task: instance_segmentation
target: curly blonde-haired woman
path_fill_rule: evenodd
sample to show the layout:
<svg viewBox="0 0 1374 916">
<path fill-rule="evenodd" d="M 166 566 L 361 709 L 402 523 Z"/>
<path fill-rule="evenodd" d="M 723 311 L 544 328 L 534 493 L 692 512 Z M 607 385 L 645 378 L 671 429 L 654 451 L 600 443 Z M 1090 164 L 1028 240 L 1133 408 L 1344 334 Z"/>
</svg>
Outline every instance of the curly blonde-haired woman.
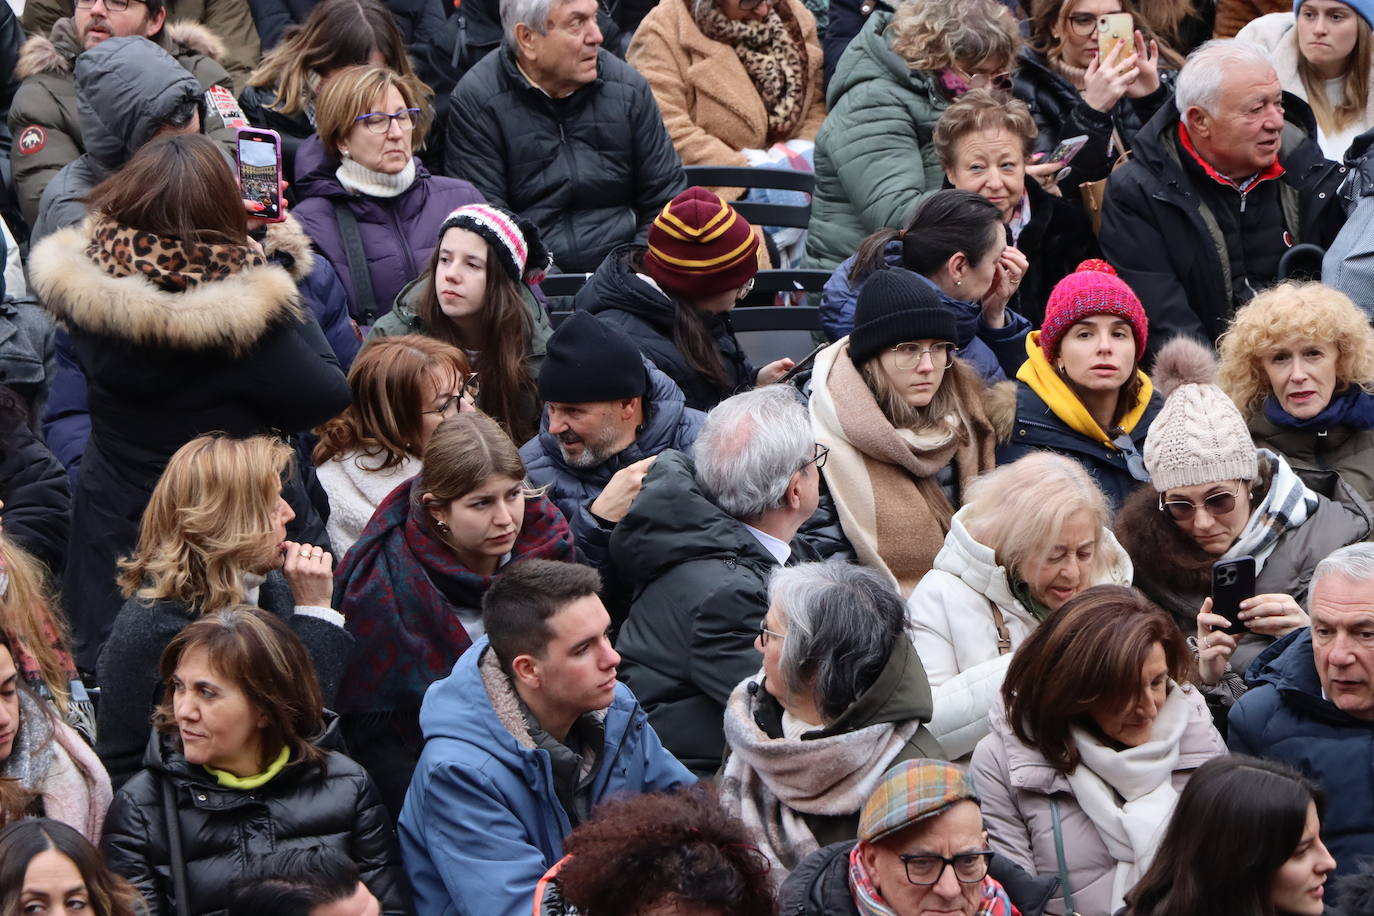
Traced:
<svg viewBox="0 0 1374 916">
<path fill-rule="evenodd" d="M 190 623 L 208 613 L 252 602 L 286 619 L 309 648 L 329 704 L 353 640 L 344 629 L 342 615 L 331 609 L 332 557 L 320 548 L 285 540 L 285 525 L 295 516 L 281 495 L 282 478 L 293 456 L 288 446 L 265 435 L 240 440 L 210 434 L 192 440 L 175 452 L 148 502 L 134 555 L 121 561 L 120 585 L 127 600 L 117 616 L 97 669 L 103 695 L 98 709 L 98 749 L 116 788 L 139 770 L 151 732 L 151 717 L 161 688 L 157 662 L 170 640 Z"/>
<path fill-rule="evenodd" d="M 831 270 L 855 252 L 864 238 L 883 228 L 900 228 L 920 200 L 943 187 L 944 169 L 931 141 L 935 124 L 949 104 L 972 88 L 1011 89 L 1011 75 L 1020 43 L 1018 25 L 1006 8 L 995 0 L 970 0 L 956 4 L 904 0 L 893 12 L 875 11 L 846 51 L 828 88 L 830 111 L 816 137 L 815 160 L 816 185 L 806 248 L 807 266 Z M 1046 167 L 1032 167 L 1032 174 L 1038 178 Z"/>
<path fill-rule="evenodd" d="M 1220 343 L 1219 383 L 1245 416 L 1256 445 L 1280 453 L 1311 488 L 1328 493 L 1333 471 L 1367 501 L 1374 501 L 1374 333 L 1364 313 L 1343 293 L 1319 283 L 1286 282 L 1261 294 L 1236 313 Z"/>
</svg>

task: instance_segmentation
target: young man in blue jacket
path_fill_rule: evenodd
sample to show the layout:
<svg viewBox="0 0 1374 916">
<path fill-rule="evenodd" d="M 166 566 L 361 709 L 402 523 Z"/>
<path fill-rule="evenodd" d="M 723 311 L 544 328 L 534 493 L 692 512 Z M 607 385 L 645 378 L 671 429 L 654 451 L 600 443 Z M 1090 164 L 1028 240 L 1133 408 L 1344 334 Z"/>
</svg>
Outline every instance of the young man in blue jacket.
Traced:
<svg viewBox="0 0 1374 916">
<path fill-rule="evenodd" d="M 620 658 L 609 642 L 610 618 L 597 595 L 601 577 L 590 566 L 528 559 L 513 565 L 495 579 L 482 602 L 485 633 L 459 660 L 450 676 L 430 686 L 419 717 L 426 741 L 400 817 L 399 833 L 418 916 L 524 916 L 531 911 L 535 886 L 545 871 L 563 856 L 562 839 L 602 801 L 622 794 L 665 791 L 696 780 L 662 745 L 632 693 L 615 679 Z"/>
</svg>

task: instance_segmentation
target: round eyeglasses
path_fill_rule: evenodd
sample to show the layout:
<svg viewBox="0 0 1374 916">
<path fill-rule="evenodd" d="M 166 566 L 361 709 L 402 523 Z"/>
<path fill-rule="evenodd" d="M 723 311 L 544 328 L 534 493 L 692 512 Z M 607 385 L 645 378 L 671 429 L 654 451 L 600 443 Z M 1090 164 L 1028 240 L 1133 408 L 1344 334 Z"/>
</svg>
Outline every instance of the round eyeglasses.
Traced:
<svg viewBox="0 0 1374 916">
<path fill-rule="evenodd" d="M 361 122 L 370 131 L 377 134 L 384 134 L 388 132 L 390 123 L 394 120 L 403 131 L 411 130 L 420 114 L 420 108 L 407 108 L 391 114 L 377 112 L 363 114 L 354 119 L 355 123 Z"/>
<path fill-rule="evenodd" d="M 940 370 L 947 369 L 952 364 L 956 348 L 953 344 L 945 343 L 924 347 L 914 343 L 903 343 L 889 348 L 895 354 L 894 363 L 896 368 L 903 371 L 915 369 L 925 357 L 930 356 L 932 367 Z"/>
</svg>

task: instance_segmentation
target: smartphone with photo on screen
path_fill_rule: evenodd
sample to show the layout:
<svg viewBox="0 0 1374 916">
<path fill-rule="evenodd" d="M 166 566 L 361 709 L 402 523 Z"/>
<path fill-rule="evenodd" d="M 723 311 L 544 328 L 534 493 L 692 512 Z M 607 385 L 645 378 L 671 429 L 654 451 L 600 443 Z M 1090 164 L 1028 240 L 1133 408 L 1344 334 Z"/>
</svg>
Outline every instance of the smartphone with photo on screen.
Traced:
<svg viewBox="0 0 1374 916">
<path fill-rule="evenodd" d="M 280 222 L 285 219 L 280 190 L 282 172 L 281 139 L 278 133 L 269 129 L 241 128 L 237 131 L 236 150 L 239 182 L 243 199 L 262 205 L 263 209 L 252 214 L 256 218 L 269 222 Z"/>
</svg>

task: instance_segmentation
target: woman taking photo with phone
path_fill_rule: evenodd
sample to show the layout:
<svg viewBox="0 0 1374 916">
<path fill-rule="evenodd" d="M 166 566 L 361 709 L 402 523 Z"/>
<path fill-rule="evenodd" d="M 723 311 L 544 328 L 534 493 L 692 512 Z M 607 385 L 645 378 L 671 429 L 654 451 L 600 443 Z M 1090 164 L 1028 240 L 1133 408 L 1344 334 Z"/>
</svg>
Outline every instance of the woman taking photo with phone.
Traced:
<svg viewBox="0 0 1374 916">
<path fill-rule="evenodd" d="M 461 411 L 475 409 L 468 389 L 476 383 L 464 351 L 423 334 L 374 339 L 360 353 L 348 375 L 353 400 L 345 411 L 316 430 L 319 440 L 312 454 L 319 480 L 329 498 L 330 512 L 327 529 L 334 552 L 342 558 L 352 546 L 379 505 L 394 488 L 420 471 L 420 456 L 439 423 Z"/>
<path fill-rule="evenodd" d="M 101 692 L 98 748 L 118 787 L 141 767 L 157 693 L 157 661 L 169 641 L 191 622 L 210 612 L 251 601 L 287 620 L 306 644 L 325 685 L 325 695 L 331 703 L 352 641 L 343 628 L 343 618 L 331 608 L 333 557 L 321 548 L 286 540 L 286 525 L 294 514 L 282 497 L 282 476 L 293 457 L 288 446 L 263 435 L 243 440 L 203 435 L 184 446 L 172 457 L 147 506 L 134 555 L 122 561 L 120 585 L 127 600 L 118 615 L 97 669 Z"/>
<path fill-rule="evenodd" d="M 1328 879 L 1337 865 L 1321 838 L 1322 817 L 1326 806 L 1325 793 L 1309 779 L 1282 764 L 1243 755 L 1229 755 L 1212 759 L 1198 768 L 1181 793 L 1152 865 L 1126 897 L 1124 916 L 1208 916 L 1222 912 L 1239 916 L 1320 916 L 1332 912 L 1326 905 Z"/>
<path fill-rule="evenodd" d="M 418 275 L 437 244 L 432 228 L 457 206 L 482 202 L 482 195 L 467 181 L 430 174 L 413 154 L 424 138 L 431 115 L 428 89 L 417 80 L 377 66 L 351 66 L 336 72 L 321 85 L 316 110 L 316 130 L 325 156 L 315 167 L 297 177 L 294 188 L 299 202 L 292 213 L 331 264 L 348 294 L 350 312 L 361 325 L 370 325 L 391 308 L 399 292 Z"/>
<path fill-rule="evenodd" d="M 335 599 L 357 641 L 344 676 L 339 705 L 350 747 L 372 775 L 394 817 L 398 815 L 424 740 L 419 729 L 419 709 L 429 684 L 447 675 L 459 656 L 482 634 L 481 600 L 497 572 L 508 563 L 528 557 L 573 562 L 578 558 L 568 524 L 543 493 L 525 490 L 525 469 L 516 447 L 492 419 L 479 413 L 464 413 L 443 421 L 431 436 L 423 454 L 420 473 L 407 485 L 396 488 L 381 504 L 336 574 Z"/>
<path fill-rule="evenodd" d="M 393 828 L 373 784 L 360 766 L 342 752 L 337 719 L 325 710 L 310 658 L 300 639 L 277 617 L 249 606 L 214 611 L 187 626 L 166 646 L 157 669 L 166 685 L 143 769 L 118 791 L 111 806 L 100 848 L 109 867 L 135 885 L 152 913 L 220 914 L 237 884 L 252 877 L 265 852 L 327 846 L 351 858 L 386 916 L 409 914 L 409 895 Z"/>
<path fill-rule="evenodd" d="M 1086 135 L 1088 141 L 1072 158 L 1071 173 L 1060 185 L 1067 189 L 1086 181 L 1105 179 L 1118 156 L 1130 150 L 1135 134 L 1170 97 L 1173 74 L 1182 66 L 1183 57 L 1154 36 L 1139 18 L 1129 41 L 1115 43 L 1104 57 L 1100 52 L 1098 25 L 1100 17 L 1133 13 L 1128 0 L 1035 0 L 1029 5 L 1030 41 L 1020 54 L 1012 91 L 1029 105 L 1039 129 L 1034 151 L 1047 157 L 1064 140 Z"/>
<path fill-rule="evenodd" d="M 542 408 L 535 382 L 552 329 L 544 310 L 529 287 L 541 277 L 551 261 L 531 223 L 505 210 L 483 204 L 468 204 L 449 213 L 438 227 L 438 243 L 423 273 L 401 291 L 394 309 L 374 325 L 368 339 L 411 333 L 429 335 L 466 352 L 482 387 L 474 392 L 477 407 L 497 422 L 515 442 L 524 443 L 538 432 Z"/>
<path fill-rule="evenodd" d="M 310 429 L 342 410 L 350 399 L 347 383 L 316 321 L 303 310 L 295 281 L 285 269 L 266 262 L 260 246 L 248 238 L 244 205 L 234 175 L 216 144 L 201 135 L 159 137 L 143 146 L 126 166 L 97 187 L 86 200 L 92 216 L 83 226 L 56 231 L 34 248 L 29 264 L 34 286 L 45 307 L 65 324 L 86 377 L 91 427 L 73 502 L 71 547 L 64 578 L 64 601 L 74 632 L 78 667 L 92 671 L 122 600 L 116 588 L 116 560 L 133 550 L 143 509 L 169 458 L 186 442 L 212 430 L 243 438 L 273 430 L 288 435 Z M 310 507 L 297 480 L 288 495 L 301 515 Z"/>
<path fill-rule="evenodd" d="M 1066 603 L 1029 636 L 1013 656 L 992 718 L 991 732 L 975 749 L 969 773 L 978 789 L 990 847 L 1032 874 L 1060 874 L 1062 886 L 1045 911 L 1057 915 L 1111 916 L 1122 906 L 1123 898 L 1147 869 L 1180 792 L 1200 765 L 1227 752 L 1201 693 L 1189 684 L 1193 653 L 1169 616 L 1134 589 L 1105 585 L 1089 588 Z"/>
<path fill-rule="evenodd" d="M 1298 0 L 1292 12 L 1276 12 L 1261 16 L 1242 28 L 1236 37 L 1257 44 L 1268 52 L 1282 88 L 1308 103 L 1317 122 L 1317 141 L 1326 158 L 1341 163 L 1353 139 L 1374 126 L 1374 34 L 1371 30 L 1370 8 L 1363 4 L 1349 4 L 1335 0 Z"/>
<path fill-rule="evenodd" d="M 1167 398 L 1147 434 L 1142 458 L 1152 481 L 1127 499 L 1116 519 L 1115 532 L 1134 563 L 1136 586 L 1172 614 L 1182 632 L 1198 633 L 1206 683 L 1215 682 L 1226 665 L 1223 657 L 1218 666 L 1207 638 L 1216 626 L 1245 625 L 1230 662 L 1232 672 L 1242 676 L 1251 662 L 1273 640 L 1310 624 L 1305 610 L 1307 584 L 1318 562 L 1337 548 L 1368 538 L 1371 528 L 1370 509 L 1349 487 L 1338 481 L 1330 498 L 1309 488 L 1281 455 L 1254 445 L 1241 413 L 1213 380 L 1215 364 L 1209 347 L 1182 337 L 1162 347 L 1155 365 L 1155 384 Z M 1225 620 L 1210 613 L 1214 562 L 1246 557 L 1255 561 L 1254 594 L 1240 603 L 1239 620 Z"/>
</svg>

